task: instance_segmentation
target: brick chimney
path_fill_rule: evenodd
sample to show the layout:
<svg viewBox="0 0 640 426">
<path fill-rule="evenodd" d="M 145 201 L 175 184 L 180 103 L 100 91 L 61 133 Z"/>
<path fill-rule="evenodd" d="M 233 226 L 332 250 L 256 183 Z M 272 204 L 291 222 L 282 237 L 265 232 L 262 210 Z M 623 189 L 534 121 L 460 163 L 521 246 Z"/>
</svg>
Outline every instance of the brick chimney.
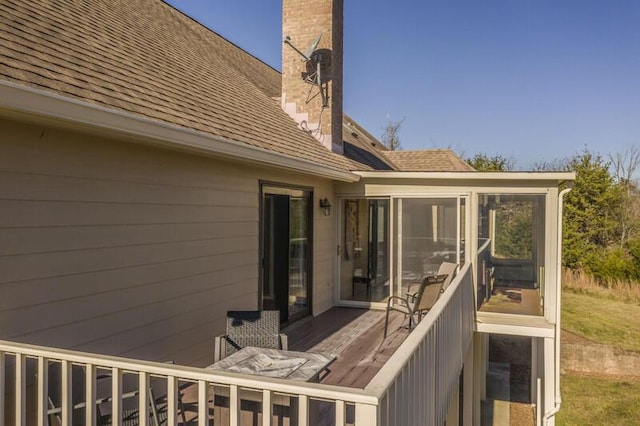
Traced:
<svg viewBox="0 0 640 426">
<path fill-rule="evenodd" d="M 343 154 L 342 124 L 343 11 L 343 0 L 283 0 L 283 39 L 289 40 L 290 44 L 283 43 L 282 62 L 282 107 L 299 125 L 303 129 L 315 137 L 329 149 L 338 153 Z M 320 63 L 320 88 L 316 83 L 317 63 Z M 321 35 L 320 42 L 312 53 L 308 50 Z M 308 53 L 311 61 L 305 61 L 303 55 Z"/>
</svg>

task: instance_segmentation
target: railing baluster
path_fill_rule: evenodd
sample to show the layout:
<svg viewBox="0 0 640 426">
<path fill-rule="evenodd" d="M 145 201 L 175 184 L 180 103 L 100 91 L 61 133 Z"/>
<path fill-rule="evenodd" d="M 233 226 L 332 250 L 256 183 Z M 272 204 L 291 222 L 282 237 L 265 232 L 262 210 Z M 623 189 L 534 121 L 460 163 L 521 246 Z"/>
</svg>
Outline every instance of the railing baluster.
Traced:
<svg viewBox="0 0 640 426">
<path fill-rule="evenodd" d="M 37 393 L 38 397 L 37 402 L 38 406 L 37 407 L 38 418 L 37 419 L 38 425 L 47 426 L 48 424 L 47 414 L 48 400 L 48 359 L 44 357 L 38 357 L 37 387 Z M 0 398 L 3 398 L 4 393 L 0 393 Z"/>
<path fill-rule="evenodd" d="M 268 390 L 263 390 L 262 411 L 262 426 L 270 426 L 273 414 L 272 393 Z"/>
<path fill-rule="evenodd" d="M 346 423 L 346 410 L 345 401 L 341 400 L 337 400 L 336 402 L 335 400 L 335 422 L 336 426 L 344 426 Z"/>
<path fill-rule="evenodd" d="M 208 412 L 207 389 L 208 385 L 206 381 L 200 380 L 198 383 L 198 426 L 207 426 L 208 422 Z"/>
<path fill-rule="evenodd" d="M 112 388 L 112 420 L 111 424 L 115 426 L 116 425 L 120 425 L 122 422 L 122 369 L 113 366 L 111 374 Z"/>
<path fill-rule="evenodd" d="M 309 400 L 308 396 L 304 395 L 298 395 L 298 426 L 308 426 L 309 416 Z"/>
<path fill-rule="evenodd" d="M 167 376 L 167 426 L 176 426 L 177 422 L 177 418 L 178 384 L 176 377 L 172 376 Z"/>
<path fill-rule="evenodd" d="M 87 364 L 85 367 L 85 400 L 86 404 L 85 409 L 85 425 L 95 426 L 97 423 L 97 408 L 95 403 L 96 399 L 96 373 L 97 369 L 95 365 L 91 364 Z"/>
<path fill-rule="evenodd" d="M 72 373 L 72 364 L 66 360 L 61 361 L 61 384 L 62 388 L 61 393 L 61 408 L 62 426 L 71 426 L 72 422 L 72 385 L 71 381 Z"/>
<path fill-rule="evenodd" d="M 150 382 L 148 373 L 143 372 L 138 372 L 138 390 L 139 388 L 138 401 L 139 410 L 138 417 L 140 426 L 148 426 L 149 420 L 149 404 L 150 406 L 149 390 Z M 154 416 L 154 421 L 156 420 Z"/>
<path fill-rule="evenodd" d="M 229 394 L 230 426 L 239 426 L 240 422 L 240 406 L 239 391 L 238 386 L 234 385 L 229 386 Z"/>
<path fill-rule="evenodd" d="M 15 422 L 16 426 L 22 426 L 26 425 L 26 356 L 23 354 L 16 354 L 15 359 Z"/>
</svg>

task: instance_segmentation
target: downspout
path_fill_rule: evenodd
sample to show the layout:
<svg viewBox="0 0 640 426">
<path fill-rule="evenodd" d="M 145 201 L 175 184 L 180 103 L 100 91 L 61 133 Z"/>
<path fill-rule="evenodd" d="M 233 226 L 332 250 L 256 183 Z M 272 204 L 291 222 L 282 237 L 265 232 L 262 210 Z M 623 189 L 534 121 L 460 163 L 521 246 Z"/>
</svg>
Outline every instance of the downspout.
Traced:
<svg viewBox="0 0 640 426">
<path fill-rule="evenodd" d="M 559 412 L 562 401 L 560 389 L 560 345 L 561 323 L 561 289 L 562 247 L 563 215 L 563 199 L 566 194 L 571 191 L 573 184 L 570 182 L 568 187 L 560 192 L 558 198 L 559 202 L 558 209 L 558 226 L 556 274 L 556 316 L 555 339 L 555 373 L 554 377 L 555 383 L 555 403 L 552 409 L 548 411 L 544 414 L 543 424 L 547 424 L 549 419 L 554 416 Z"/>
</svg>

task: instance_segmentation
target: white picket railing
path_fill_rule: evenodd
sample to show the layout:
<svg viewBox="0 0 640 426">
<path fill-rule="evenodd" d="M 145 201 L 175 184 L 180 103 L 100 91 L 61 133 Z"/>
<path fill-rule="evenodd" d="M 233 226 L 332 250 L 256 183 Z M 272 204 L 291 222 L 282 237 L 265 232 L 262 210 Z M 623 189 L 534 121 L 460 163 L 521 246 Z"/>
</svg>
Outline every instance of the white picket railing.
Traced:
<svg viewBox="0 0 640 426">
<path fill-rule="evenodd" d="M 29 414 L 29 424 L 48 425 L 52 414 L 48 392 L 49 369 L 52 364 L 60 368 L 60 404 L 54 415 L 65 425 L 70 425 L 73 415 L 82 415 L 87 425 L 96 425 L 96 404 L 78 403 L 72 399 L 73 368 L 82 367 L 85 382 L 83 401 L 96 401 L 97 376 L 106 370 L 110 374 L 111 395 L 101 402 L 111 403 L 114 424 L 122 424 L 121 414 L 124 400 L 123 379 L 135 377 L 137 384 L 137 406 L 140 425 L 148 425 L 150 379 L 166 382 L 168 426 L 176 425 L 179 419 L 178 398 L 180 384 L 193 383 L 197 390 L 197 425 L 208 425 L 212 389 L 223 389 L 228 402 L 229 425 L 241 425 L 241 401 L 243 392 L 253 391 L 262 407 L 262 422 L 264 426 L 271 424 L 275 398 L 288 397 L 291 405 L 290 416 L 297 416 L 297 424 L 301 426 L 318 423 L 317 411 L 310 416 L 311 402 L 320 401 L 330 406 L 330 423 L 341 425 L 353 423 L 358 426 L 387 425 L 418 425 L 443 424 L 447 409 L 457 383 L 463 359 L 471 339 L 475 314 L 471 270 L 467 264 L 433 307 L 364 390 L 313 383 L 306 383 L 231 373 L 176 365 L 70 351 L 4 341 L 0 341 L 0 421 L 5 418 L 5 410 L 11 410 L 8 416 L 16 426 L 27 425 L 27 407 L 37 406 L 36 414 Z M 28 403 L 33 394 L 37 399 L 34 404 Z M 13 378 L 8 376 L 5 371 L 12 371 Z M 355 407 L 349 415 L 348 406 Z"/>
</svg>

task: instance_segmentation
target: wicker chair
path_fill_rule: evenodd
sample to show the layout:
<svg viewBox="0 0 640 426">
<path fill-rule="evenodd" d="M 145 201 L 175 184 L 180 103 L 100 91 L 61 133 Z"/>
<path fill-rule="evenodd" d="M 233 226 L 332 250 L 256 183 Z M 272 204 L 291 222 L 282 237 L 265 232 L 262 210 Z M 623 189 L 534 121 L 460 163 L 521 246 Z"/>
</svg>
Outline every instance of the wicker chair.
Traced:
<svg viewBox="0 0 640 426">
<path fill-rule="evenodd" d="M 228 311 L 227 315 L 226 334 L 215 338 L 214 359 L 214 363 L 245 347 L 257 347 L 278 349 L 282 349 L 286 350 L 288 347 L 287 336 L 279 333 L 280 325 L 280 311 Z"/>
</svg>

